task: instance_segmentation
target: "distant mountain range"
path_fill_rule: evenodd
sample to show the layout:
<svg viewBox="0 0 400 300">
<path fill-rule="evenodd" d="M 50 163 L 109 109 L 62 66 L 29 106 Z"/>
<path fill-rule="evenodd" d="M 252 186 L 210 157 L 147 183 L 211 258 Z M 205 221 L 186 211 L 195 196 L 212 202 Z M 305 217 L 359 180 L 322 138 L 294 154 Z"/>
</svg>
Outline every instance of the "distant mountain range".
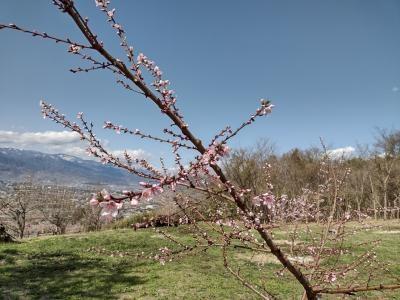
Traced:
<svg viewBox="0 0 400 300">
<path fill-rule="evenodd" d="M 15 148 L 0 148 L 0 181 L 7 182 L 23 181 L 30 175 L 35 181 L 47 184 L 52 184 L 72 186 L 89 186 L 102 185 L 125 186 L 136 186 L 140 178 L 121 169 L 94 161 L 81 159 L 73 156 L 62 154 L 48 154 L 36 151 L 13 149 Z"/>
</svg>

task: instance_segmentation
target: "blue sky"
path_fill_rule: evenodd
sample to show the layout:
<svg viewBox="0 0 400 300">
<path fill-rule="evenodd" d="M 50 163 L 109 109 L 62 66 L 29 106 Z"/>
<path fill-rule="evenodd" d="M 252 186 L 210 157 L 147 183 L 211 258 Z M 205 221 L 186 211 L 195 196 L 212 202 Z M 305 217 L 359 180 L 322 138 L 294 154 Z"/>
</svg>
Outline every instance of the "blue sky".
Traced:
<svg viewBox="0 0 400 300">
<path fill-rule="evenodd" d="M 237 126 L 257 108 L 260 98 L 270 98 L 276 106 L 273 114 L 259 121 L 240 135 L 230 146 L 252 146 L 259 138 L 268 138 L 275 142 L 280 153 L 295 147 L 318 146 L 320 136 L 333 148 L 337 148 L 373 142 L 375 127 L 400 129 L 400 1 L 348 1 L 219 1 L 147 0 L 143 1 L 112 1 L 111 6 L 117 9 L 116 16 L 127 32 L 130 42 L 137 51 L 145 53 L 160 66 L 178 96 L 178 103 L 195 133 L 207 141 L 220 129 L 227 125 Z M 168 155 L 168 148 L 152 142 L 147 142 L 102 131 L 101 126 L 107 120 L 156 135 L 169 124 L 150 103 L 116 85 L 114 76 L 105 72 L 74 74 L 68 72 L 69 68 L 86 65 L 68 52 L 66 47 L 16 32 L 0 30 L 0 134 L 0 146 L 19 146 L 10 140 L 25 132 L 37 137 L 20 143 L 20 147 L 33 147 L 61 152 L 71 146 L 48 147 L 39 134 L 48 131 L 62 131 L 63 129 L 41 118 L 38 104 L 40 99 L 47 100 L 73 119 L 80 110 L 99 127 L 98 134 L 114 149 L 139 149 L 155 158 Z M 49 1 L 3 0 L 0 4 L 0 23 L 11 23 L 82 41 L 79 33 L 67 16 L 60 13 Z M 95 8 L 94 1 L 77 1 L 83 15 L 89 16 L 92 26 L 114 55 L 123 57 L 113 30 L 106 24 L 104 16 Z"/>
</svg>

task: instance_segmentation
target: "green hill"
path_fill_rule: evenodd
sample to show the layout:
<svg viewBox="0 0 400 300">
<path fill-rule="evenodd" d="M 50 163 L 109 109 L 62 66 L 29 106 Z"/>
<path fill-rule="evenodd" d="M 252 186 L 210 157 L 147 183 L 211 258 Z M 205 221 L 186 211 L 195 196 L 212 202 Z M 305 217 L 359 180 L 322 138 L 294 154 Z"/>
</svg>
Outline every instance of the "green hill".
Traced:
<svg viewBox="0 0 400 300">
<path fill-rule="evenodd" d="M 256 299 L 255 295 L 233 278 L 222 265 L 220 250 L 216 248 L 205 251 L 194 251 L 190 254 L 163 265 L 143 256 L 154 256 L 161 247 L 167 246 L 173 249 L 173 244 L 151 229 L 136 231 L 124 229 L 81 234 L 33 238 L 18 243 L 0 244 L 0 299 L 7 299 Z M 244 249 L 235 248 L 230 255 L 240 269 L 242 276 L 278 295 L 280 299 L 298 299 L 302 289 L 287 275 L 276 278 L 270 274 L 277 271 L 281 268 L 270 256 L 254 255 Z M 360 242 L 366 238 L 380 238 L 382 242 L 378 255 L 387 261 L 391 261 L 393 272 L 400 276 L 399 256 L 400 250 L 400 235 L 397 231 L 392 232 L 386 231 L 370 233 L 359 236 Z M 168 232 L 181 241 L 188 240 L 185 225 L 177 228 L 168 228 Z M 381 296 L 385 299 L 400 299 L 400 292 L 388 294 L 376 293 L 375 296 Z"/>
</svg>

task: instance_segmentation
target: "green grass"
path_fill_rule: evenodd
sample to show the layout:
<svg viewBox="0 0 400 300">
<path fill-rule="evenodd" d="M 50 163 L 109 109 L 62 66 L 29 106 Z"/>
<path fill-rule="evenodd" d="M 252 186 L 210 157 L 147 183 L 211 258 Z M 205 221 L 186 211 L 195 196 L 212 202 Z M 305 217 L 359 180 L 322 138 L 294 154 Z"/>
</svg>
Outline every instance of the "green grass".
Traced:
<svg viewBox="0 0 400 300">
<path fill-rule="evenodd" d="M 256 299 L 255 295 L 233 278 L 223 266 L 219 249 L 213 249 L 180 258 L 164 265 L 154 261 L 136 257 L 143 252 L 155 254 L 160 247 L 165 246 L 173 247 L 166 239 L 162 239 L 153 229 L 135 231 L 128 229 L 119 229 L 92 233 L 27 239 L 23 242 L 10 244 L 0 244 L 0 299 Z M 280 299 L 298 299 L 302 288 L 287 275 L 278 279 L 270 273 L 279 271 L 279 265 L 268 261 L 260 262 L 251 258 L 249 252 L 237 249 L 229 255 L 235 259 L 235 267 L 240 267 L 241 273 L 255 283 L 278 295 Z M 400 277 L 400 234 L 371 232 L 356 235 L 357 240 L 382 239 L 377 255 L 383 260 L 391 262 L 391 272 Z M 178 228 L 169 228 L 169 232 L 182 241 L 190 239 L 183 226 Z M 369 293 L 362 296 L 381 297 L 385 299 L 400 299 L 400 292 L 392 293 Z M 400 224 L 391 222 L 386 229 L 399 230 Z M 284 238 L 284 232 L 277 232 L 277 238 Z"/>
</svg>

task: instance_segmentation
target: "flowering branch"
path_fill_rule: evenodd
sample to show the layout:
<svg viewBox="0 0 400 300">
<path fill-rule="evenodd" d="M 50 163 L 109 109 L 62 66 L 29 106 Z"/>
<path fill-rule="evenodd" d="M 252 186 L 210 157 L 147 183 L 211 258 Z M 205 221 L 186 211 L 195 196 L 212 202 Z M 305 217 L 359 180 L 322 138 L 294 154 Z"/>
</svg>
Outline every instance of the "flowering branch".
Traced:
<svg viewBox="0 0 400 300">
<path fill-rule="evenodd" d="M 267 182 L 266 190 L 258 195 L 250 196 L 252 191 L 245 187 L 237 187 L 229 180 L 218 162 L 229 153 L 228 141 L 259 118 L 271 113 L 273 106 L 269 100 L 261 99 L 261 105 L 252 116 L 233 131 L 229 126 L 218 132 L 207 146 L 190 130 L 178 108 L 175 92 L 169 88 L 170 82 L 164 78 L 160 67 L 142 53 L 135 56 L 133 47 L 128 45 L 125 31 L 115 18 L 115 9 L 109 9 L 110 2 L 105 0 L 96 0 L 96 6 L 107 15 L 107 20 L 115 30 L 127 57 L 127 63 L 113 56 L 104 46 L 90 27 L 87 18 L 82 17 L 71 0 L 54 0 L 53 4 L 70 16 L 89 44 L 88 46 L 23 29 L 15 25 L 0 25 L 0 29 L 8 28 L 40 36 L 70 45 L 69 52 L 93 63 L 94 67 L 73 69 L 72 72 L 85 72 L 101 69 L 107 69 L 124 79 L 117 78 L 117 82 L 127 89 L 141 94 L 156 105 L 162 114 L 169 119 L 179 132 L 164 128 L 164 133 L 175 139 L 160 138 L 108 122 L 103 126 L 119 133 L 126 133 L 172 145 L 172 150 L 178 170 L 175 175 L 169 176 L 163 166 L 164 174 L 144 159 L 134 159 L 125 151 L 124 161 L 107 150 L 93 132 L 93 124 L 86 121 L 81 113 L 77 114 L 81 125 L 69 121 L 53 107 L 45 102 L 41 102 L 43 115 L 75 132 L 89 144 L 88 152 L 107 164 L 111 164 L 124 169 L 145 179 L 135 191 L 123 191 L 121 196 L 114 196 L 105 190 L 93 195 L 89 204 L 102 207 L 102 216 L 109 220 L 117 216 L 125 201 L 130 201 L 134 207 L 142 200 L 148 200 L 168 189 L 178 194 L 177 186 L 194 189 L 206 193 L 208 197 L 226 201 L 216 201 L 218 207 L 226 203 L 234 204 L 240 222 L 231 218 L 219 207 L 213 214 L 205 215 L 186 201 L 179 201 L 179 197 L 174 197 L 174 202 L 184 216 L 179 223 L 190 223 L 196 231 L 194 238 L 197 245 L 208 246 L 222 245 L 224 264 L 228 271 L 244 285 L 264 299 L 271 299 L 271 295 L 262 293 L 231 268 L 227 261 L 226 250 L 233 240 L 238 241 L 248 250 L 271 253 L 279 262 L 302 286 L 308 299 L 317 299 L 319 293 L 351 293 L 358 289 L 329 289 L 315 285 L 314 281 L 331 283 L 336 281 L 336 275 L 344 273 L 348 268 L 365 264 L 373 257 L 372 252 L 358 258 L 356 262 L 341 268 L 333 268 L 325 269 L 321 267 L 321 258 L 323 254 L 337 255 L 338 251 L 329 248 L 331 243 L 338 241 L 342 243 L 345 236 L 344 225 L 349 218 L 334 223 L 340 201 L 339 192 L 346 176 L 338 176 L 336 172 L 328 171 L 335 176 L 328 179 L 319 192 L 330 192 L 329 197 L 333 202 L 325 229 L 320 235 L 319 243 L 312 239 L 313 245 L 308 247 L 296 246 L 293 239 L 291 246 L 291 253 L 313 253 L 314 264 L 311 268 L 306 263 L 286 254 L 286 249 L 275 241 L 272 232 L 276 222 L 290 221 L 307 223 L 309 218 L 313 218 L 320 213 L 313 203 L 308 202 L 308 198 L 313 196 L 312 192 L 305 190 L 303 195 L 289 200 L 285 195 L 275 196 L 272 185 Z M 190 162 L 188 168 L 183 166 L 178 152 L 180 148 L 197 151 L 198 155 Z M 164 246 L 156 258 L 163 263 L 171 258 L 175 252 Z M 163 235 L 181 248 L 177 252 L 191 252 L 196 246 L 186 245 L 168 235 Z M 92 49 L 103 58 L 104 63 L 81 53 L 82 49 Z M 197 224 L 199 219 L 218 237 L 212 237 Z M 154 82 L 147 84 L 143 76 L 142 71 L 148 72 L 153 78 Z M 331 239 L 330 232 L 335 225 L 339 230 Z M 374 290 L 386 288 L 382 284 Z M 224 226 L 228 226 L 231 230 L 225 231 Z M 386 286 L 390 289 L 400 287 Z M 184 195 L 188 200 L 191 195 Z M 257 238 L 253 232 L 259 233 Z M 266 172 L 271 168 L 267 165 Z"/>
</svg>

